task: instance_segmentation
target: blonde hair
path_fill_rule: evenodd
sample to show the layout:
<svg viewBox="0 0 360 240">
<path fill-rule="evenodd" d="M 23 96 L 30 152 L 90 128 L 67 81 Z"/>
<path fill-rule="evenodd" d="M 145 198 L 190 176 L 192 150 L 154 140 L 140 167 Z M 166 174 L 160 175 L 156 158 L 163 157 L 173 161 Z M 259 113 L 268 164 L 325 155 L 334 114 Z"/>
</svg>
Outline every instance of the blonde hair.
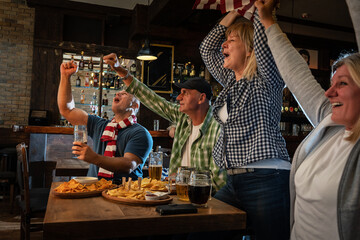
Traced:
<svg viewBox="0 0 360 240">
<path fill-rule="evenodd" d="M 225 34 L 227 38 L 232 32 L 236 34 L 241 40 L 244 43 L 246 51 L 251 53 L 247 60 L 247 64 L 243 72 L 243 77 L 247 78 L 249 80 L 256 76 L 257 70 L 257 66 L 254 49 L 254 43 L 253 39 L 254 31 L 253 23 L 245 18 L 241 18 L 229 26 Z"/>
<path fill-rule="evenodd" d="M 338 60 L 334 62 L 333 66 L 332 67 L 332 78 L 335 73 L 337 69 L 338 68 L 344 65 L 346 65 L 350 74 L 356 85 L 360 88 L 360 53 L 348 53 L 340 56 Z M 360 116 L 352 129 L 352 134 L 348 137 L 345 139 L 347 140 L 354 143 L 359 139 L 360 135 Z"/>
</svg>

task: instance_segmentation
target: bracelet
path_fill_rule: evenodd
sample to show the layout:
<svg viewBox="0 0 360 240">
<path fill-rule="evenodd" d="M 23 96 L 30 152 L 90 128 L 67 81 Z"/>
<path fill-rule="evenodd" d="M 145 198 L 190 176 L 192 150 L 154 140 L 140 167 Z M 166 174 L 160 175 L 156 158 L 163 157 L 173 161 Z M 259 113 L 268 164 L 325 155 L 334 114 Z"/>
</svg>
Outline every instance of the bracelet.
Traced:
<svg viewBox="0 0 360 240">
<path fill-rule="evenodd" d="M 130 72 L 128 69 L 127 72 L 126 76 L 122 77 L 119 78 L 120 81 L 122 81 L 126 79 L 130 76 Z"/>
</svg>

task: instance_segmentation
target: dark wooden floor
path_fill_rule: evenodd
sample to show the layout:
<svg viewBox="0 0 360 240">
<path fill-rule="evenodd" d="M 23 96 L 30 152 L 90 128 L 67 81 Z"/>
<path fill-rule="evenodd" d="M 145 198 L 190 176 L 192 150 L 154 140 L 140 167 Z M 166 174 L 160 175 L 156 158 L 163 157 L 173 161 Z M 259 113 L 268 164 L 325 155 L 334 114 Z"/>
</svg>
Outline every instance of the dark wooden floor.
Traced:
<svg viewBox="0 0 360 240">
<path fill-rule="evenodd" d="M 0 201 L 0 239 L 3 240 L 15 240 L 20 239 L 20 211 L 17 205 L 15 203 L 12 212 L 8 196 L 7 197 L 6 195 L 4 200 L 2 195 Z M 30 235 L 31 240 L 42 240 L 42 232 L 34 232 L 36 233 L 31 233 L 31 237 Z"/>
</svg>

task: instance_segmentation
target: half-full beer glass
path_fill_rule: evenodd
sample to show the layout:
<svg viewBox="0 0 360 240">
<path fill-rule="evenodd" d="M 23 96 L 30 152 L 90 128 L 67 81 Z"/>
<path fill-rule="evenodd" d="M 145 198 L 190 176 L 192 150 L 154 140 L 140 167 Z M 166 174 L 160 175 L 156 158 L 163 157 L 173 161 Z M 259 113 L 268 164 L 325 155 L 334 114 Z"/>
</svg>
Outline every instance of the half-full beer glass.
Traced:
<svg viewBox="0 0 360 240">
<path fill-rule="evenodd" d="M 176 179 L 176 189 L 177 195 L 179 200 L 184 201 L 189 201 L 188 190 L 188 186 L 190 175 L 192 170 L 194 170 L 193 168 L 185 167 L 179 167 L 177 172 Z"/>
<path fill-rule="evenodd" d="M 163 157 L 163 153 L 161 152 L 151 152 L 149 156 L 149 177 L 153 179 L 160 180 L 161 180 L 162 174 Z"/>
</svg>

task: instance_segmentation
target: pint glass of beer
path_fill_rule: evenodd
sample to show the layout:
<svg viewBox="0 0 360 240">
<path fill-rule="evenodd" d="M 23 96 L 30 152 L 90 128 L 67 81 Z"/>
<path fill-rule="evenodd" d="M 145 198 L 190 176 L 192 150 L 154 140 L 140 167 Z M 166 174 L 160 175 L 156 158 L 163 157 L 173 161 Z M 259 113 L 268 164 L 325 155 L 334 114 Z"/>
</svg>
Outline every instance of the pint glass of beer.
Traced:
<svg viewBox="0 0 360 240">
<path fill-rule="evenodd" d="M 189 199 L 192 204 L 197 207 L 207 207 L 207 203 L 211 195 L 212 185 L 211 186 L 212 183 L 210 171 L 205 171 L 207 170 L 202 171 L 194 170 L 196 171 L 192 171 L 190 176 L 188 189 Z"/>
<path fill-rule="evenodd" d="M 153 179 L 160 180 L 161 180 L 162 174 L 163 157 L 163 153 L 161 152 L 151 152 L 149 156 L 149 177 Z"/>
<path fill-rule="evenodd" d="M 179 167 L 177 172 L 176 179 L 176 189 L 177 195 L 179 200 L 184 201 L 189 201 L 188 190 L 188 186 L 190 175 L 192 170 L 194 170 L 193 168 L 185 167 Z"/>
</svg>

